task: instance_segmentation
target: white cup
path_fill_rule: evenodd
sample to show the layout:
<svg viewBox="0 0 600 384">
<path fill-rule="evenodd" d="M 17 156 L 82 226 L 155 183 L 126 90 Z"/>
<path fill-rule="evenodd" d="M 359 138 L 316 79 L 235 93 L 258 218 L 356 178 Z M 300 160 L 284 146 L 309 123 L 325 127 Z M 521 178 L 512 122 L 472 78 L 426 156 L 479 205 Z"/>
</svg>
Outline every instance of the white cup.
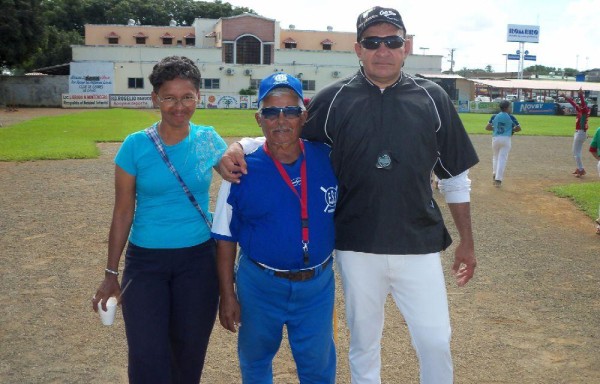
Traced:
<svg viewBox="0 0 600 384">
<path fill-rule="evenodd" d="M 113 324 L 115 318 L 117 305 L 117 299 L 114 297 L 110 297 L 106 302 L 107 311 L 104 311 L 102 307 L 102 300 L 98 304 L 98 311 L 101 320 L 103 324 L 109 326 Z"/>
</svg>

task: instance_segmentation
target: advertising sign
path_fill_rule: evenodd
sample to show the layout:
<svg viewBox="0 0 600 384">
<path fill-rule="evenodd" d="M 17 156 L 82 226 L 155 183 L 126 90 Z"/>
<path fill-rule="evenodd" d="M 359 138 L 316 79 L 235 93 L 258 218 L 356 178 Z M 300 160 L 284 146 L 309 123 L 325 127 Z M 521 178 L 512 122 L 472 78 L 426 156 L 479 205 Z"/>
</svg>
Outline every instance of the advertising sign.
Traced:
<svg viewBox="0 0 600 384">
<path fill-rule="evenodd" d="M 113 63 L 109 62 L 73 62 L 70 64 L 69 87 L 69 94 L 82 94 L 86 93 L 95 94 L 109 94 L 113 93 L 114 75 Z"/>
<path fill-rule="evenodd" d="M 109 94 L 62 94 L 62 108 L 109 108 Z"/>
<path fill-rule="evenodd" d="M 540 28 L 539 26 L 525 25 L 508 24 L 507 33 L 507 42 L 514 42 L 535 43 L 539 43 L 539 36 Z"/>
<path fill-rule="evenodd" d="M 552 115 L 556 113 L 556 108 L 554 103 L 546 103 L 524 102 L 513 102 L 513 114 L 525 114 L 548 115 Z"/>
<path fill-rule="evenodd" d="M 152 99 L 150 95 L 110 95 L 110 108 L 153 108 L 153 104 Z"/>
</svg>

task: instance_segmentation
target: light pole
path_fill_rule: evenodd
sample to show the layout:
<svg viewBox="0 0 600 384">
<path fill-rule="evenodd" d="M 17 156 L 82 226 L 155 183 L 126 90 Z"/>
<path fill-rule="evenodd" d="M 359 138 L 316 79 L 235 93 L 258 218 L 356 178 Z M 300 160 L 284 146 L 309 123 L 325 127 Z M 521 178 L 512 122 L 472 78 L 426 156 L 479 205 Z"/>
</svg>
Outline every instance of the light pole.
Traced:
<svg viewBox="0 0 600 384">
<path fill-rule="evenodd" d="M 422 55 L 425 55 L 425 51 L 429 49 L 428 47 L 420 47 L 418 48 L 422 51 Z"/>
<path fill-rule="evenodd" d="M 454 53 L 456 49 L 457 48 L 451 48 L 449 49 L 450 53 L 450 60 L 447 61 L 450 62 L 450 72 L 451 74 L 454 73 L 454 63 L 455 65 L 454 57 Z"/>
<path fill-rule="evenodd" d="M 508 58 L 508 54 L 503 54 L 501 55 L 505 56 L 505 77 L 507 73 L 508 72 L 507 69 Z"/>
</svg>

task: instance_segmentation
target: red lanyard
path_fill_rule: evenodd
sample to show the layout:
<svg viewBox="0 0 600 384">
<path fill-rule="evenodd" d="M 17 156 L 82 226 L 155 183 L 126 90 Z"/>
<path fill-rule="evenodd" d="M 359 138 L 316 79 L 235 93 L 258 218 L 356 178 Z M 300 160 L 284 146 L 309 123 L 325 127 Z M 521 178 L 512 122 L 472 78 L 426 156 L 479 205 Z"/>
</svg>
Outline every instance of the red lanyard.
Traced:
<svg viewBox="0 0 600 384">
<path fill-rule="evenodd" d="M 301 167 L 301 194 L 298 193 L 291 180 L 280 161 L 273 157 L 268 148 L 266 142 L 263 146 L 264 151 L 273 161 L 282 178 L 293 192 L 298 198 L 300 202 L 301 208 L 302 241 L 302 246 L 304 255 L 303 260 L 305 265 L 308 265 L 309 261 L 308 245 L 309 241 L 308 215 L 307 196 L 307 181 L 306 158 L 303 141 L 299 138 L 299 143 L 303 156 Z"/>
</svg>

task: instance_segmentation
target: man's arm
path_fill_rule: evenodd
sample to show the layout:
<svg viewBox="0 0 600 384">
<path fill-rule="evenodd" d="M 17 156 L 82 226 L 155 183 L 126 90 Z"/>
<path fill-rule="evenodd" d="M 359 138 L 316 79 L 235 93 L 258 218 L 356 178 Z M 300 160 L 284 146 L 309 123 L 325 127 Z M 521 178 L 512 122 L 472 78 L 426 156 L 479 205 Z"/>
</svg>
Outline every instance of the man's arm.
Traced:
<svg viewBox="0 0 600 384">
<path fill-rule="evenodd" d="M 218 164 L 218 168 L 217 170 L 221 177 L 227 181 L 234 183 L 239 183 L 242 174 L 247 174 L 247 165 L 245 161 L 244 154 L 251 153 L 264 143 L 264 137 L 258 138 L 244 138 L 237 142 L 230 144 Z"/>
<path fill-rule="evenodd" d="M 240 306 L 236 294 L 234 284 L 234 272 L 235 256 L 237 247 L 237 243 L 223 240 L 217 240 L 217 267 L 219 282 L 220 299 L 219 306 L 219 320 L 221 325 L 226 329 L 235 333 L 240 324 L 241 312 Z"/>
<path fill-rule="evenodd" d="M 456 278 L 458 286 L 464 286 L 473 277 L 475 268 L 477 263 L 474 253 L 474 242 L 472 232 L 470 209 L 470 188 L 471 182 L 468 176 L 469 170 L 448 179 L 442 179 L 438 182 L 440 191 L 444 196 L 453 217 L 453 219 L 459 233 L 460 240 L 455 252 L 455 260 L 452 267 L 452 271 Z"/>
<path fill-rule="evenodd" d="M 574 110 L 578 110 L 579 107 L 572 98 L 568 97 L 566 97 L 563 95 L 567 101 L 568 102 L 576 109 Z"/>
<path fill-rule="evenodd" d="M 585 101 L 585 96 L 584 92 L 581 87 L 578 92 L 579 97 L 582 109 L 587 109 L 587 105 Z"/>
<path fill-rule="evenodd" d="M 458 286 L 461 287 L 467 284 L 470 279 L 474 276 L 475 268 L 477 264 L 474 251 L 474 242 L 472 232 L 470 209 L 470 202 L 463 203 L 449 203 L 448 206 L 459 234 L 460 240 L 455 252 L 455 260 L 451 270 L 455 276 Z"/>
</svg>

